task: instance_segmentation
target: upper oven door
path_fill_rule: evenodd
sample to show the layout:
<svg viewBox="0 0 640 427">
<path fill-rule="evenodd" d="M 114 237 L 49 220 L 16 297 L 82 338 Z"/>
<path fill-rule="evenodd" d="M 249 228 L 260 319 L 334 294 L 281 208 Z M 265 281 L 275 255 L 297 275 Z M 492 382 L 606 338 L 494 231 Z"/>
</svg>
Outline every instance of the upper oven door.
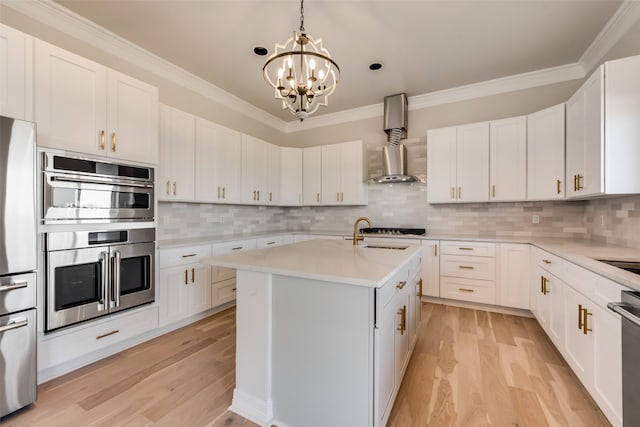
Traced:
<svg viewBox="0 0 640 427">
<path fill-rule="evenodd" d="M 110 295 L 110 311 L 117 311 L 147 303 L 153 302 L 155 298 L 154 276 L 155 246 L 153 242 L 145 243 L 114 245 L 110 247 L 111 267 L 112 273 Z"/>
<path fill-rule="evenodd" d="M 88 248 L 46 252 L 47 270 L 46 323 L 46 330 L 48 331 L 82 321 L 100 316 L 107 312 L 109 269 L 109 247 Z"/>
<path fill-rule="evenodd" d="M 50 223 L 115 222 L 131 220 L 152 221 L 154 217 L 154 191 L 152 183 L 147 183 L 119 180 L 111 178 L 93 177 L 53 172 L 44 172 L 43 211 L 43 223 Z"/>
</svg>

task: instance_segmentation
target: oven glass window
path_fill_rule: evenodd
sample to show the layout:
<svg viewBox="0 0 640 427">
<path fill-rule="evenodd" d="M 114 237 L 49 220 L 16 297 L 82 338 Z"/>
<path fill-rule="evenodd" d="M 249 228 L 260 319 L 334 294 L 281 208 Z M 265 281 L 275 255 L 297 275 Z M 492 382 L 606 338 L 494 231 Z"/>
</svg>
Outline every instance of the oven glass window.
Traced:
<svg viewBox="0 0 640 427">
<path fill-rule="evenodd" d="M 124 192 L 106 191 L 66 188 L 54 188 L 52 197 L 53 207 L 58 208 L 120 209 L 150 209 L 150 195 L 146 193 Z"/>
<path fill-rule="evenodd" d="M 55 269 L 55 310 L 58 311 L 99 301 L 102 281 L 101 265 L 98 261 L 93 263 L 81 264 L 57 267 Z"/>
<path fill-rule="evenodd" d="M 136 257 L 124 258 L 121 260 L 120 275 L 120 294 L 124 295 L 144 290 L 149 289 L 151 285 L 151 260 L 149 255 Z"/>
</svg>

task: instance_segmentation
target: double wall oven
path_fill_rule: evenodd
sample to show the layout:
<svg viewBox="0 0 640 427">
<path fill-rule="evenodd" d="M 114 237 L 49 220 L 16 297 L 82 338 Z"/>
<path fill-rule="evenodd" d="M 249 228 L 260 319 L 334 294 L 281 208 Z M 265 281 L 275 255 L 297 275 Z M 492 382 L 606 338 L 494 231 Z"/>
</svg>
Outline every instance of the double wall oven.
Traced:
<svg viewBox="0 0 640 427">
<path fill-rule="evenodd" d="M 71 325 L 151 302 L 155 299 L 154 270 L 155 266 L 154 191 L 154 168 L 114 163 L 101 160 L 74 157 L 45 152 L 42 159 L 43 190 L 42 195 L 42 222 L 49 231 L 45 234 L 46 296 L 45 332 L 49 332 Z"/>
</svg>

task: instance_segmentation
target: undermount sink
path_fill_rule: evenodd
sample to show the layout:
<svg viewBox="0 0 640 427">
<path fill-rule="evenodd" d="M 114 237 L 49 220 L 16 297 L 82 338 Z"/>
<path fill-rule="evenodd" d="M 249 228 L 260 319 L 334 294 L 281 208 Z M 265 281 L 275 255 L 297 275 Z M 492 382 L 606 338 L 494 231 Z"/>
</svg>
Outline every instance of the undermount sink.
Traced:
<svg viewBox="0 0 640 427">
<path fill-rule="evenodd" d="M 609 260 L 596 260 L 602 262 L 615 267 L 628 271 L 632 273 L 640 275 L 640 262 L 627 261 Z"/>
<path fill-rule="evenodd" d="M 402 246 L 382 245 L 374 245 L 366 244 L 362 246 L 359 247 L 364 248 L 383 249 L 402 250 L 404 250 L 408 248 L 408 246 Z"/>
</svg>

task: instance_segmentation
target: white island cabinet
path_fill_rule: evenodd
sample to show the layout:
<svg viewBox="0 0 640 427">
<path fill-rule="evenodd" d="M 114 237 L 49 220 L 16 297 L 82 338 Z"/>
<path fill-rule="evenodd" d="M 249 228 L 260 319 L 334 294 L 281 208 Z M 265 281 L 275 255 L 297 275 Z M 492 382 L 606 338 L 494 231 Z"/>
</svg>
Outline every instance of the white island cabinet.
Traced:
<svg viewBox="0 0 640 427">
<path fill-rule="evenodd" d="M 402 250 L 355 246 L 351 242 L 332 240 L 310 240 L 294 244 L 223 256 L 208 258 L 205 263 L 237 269 L 237 310 L 236 381 L 231 410 L 261 425 L 300 426 L 313 427 L 318 426 L 385 426 L 413 348 L 419 320 L 415 295 L 421 264 L 421 245 L 407 246 Z"/>
</svg>

